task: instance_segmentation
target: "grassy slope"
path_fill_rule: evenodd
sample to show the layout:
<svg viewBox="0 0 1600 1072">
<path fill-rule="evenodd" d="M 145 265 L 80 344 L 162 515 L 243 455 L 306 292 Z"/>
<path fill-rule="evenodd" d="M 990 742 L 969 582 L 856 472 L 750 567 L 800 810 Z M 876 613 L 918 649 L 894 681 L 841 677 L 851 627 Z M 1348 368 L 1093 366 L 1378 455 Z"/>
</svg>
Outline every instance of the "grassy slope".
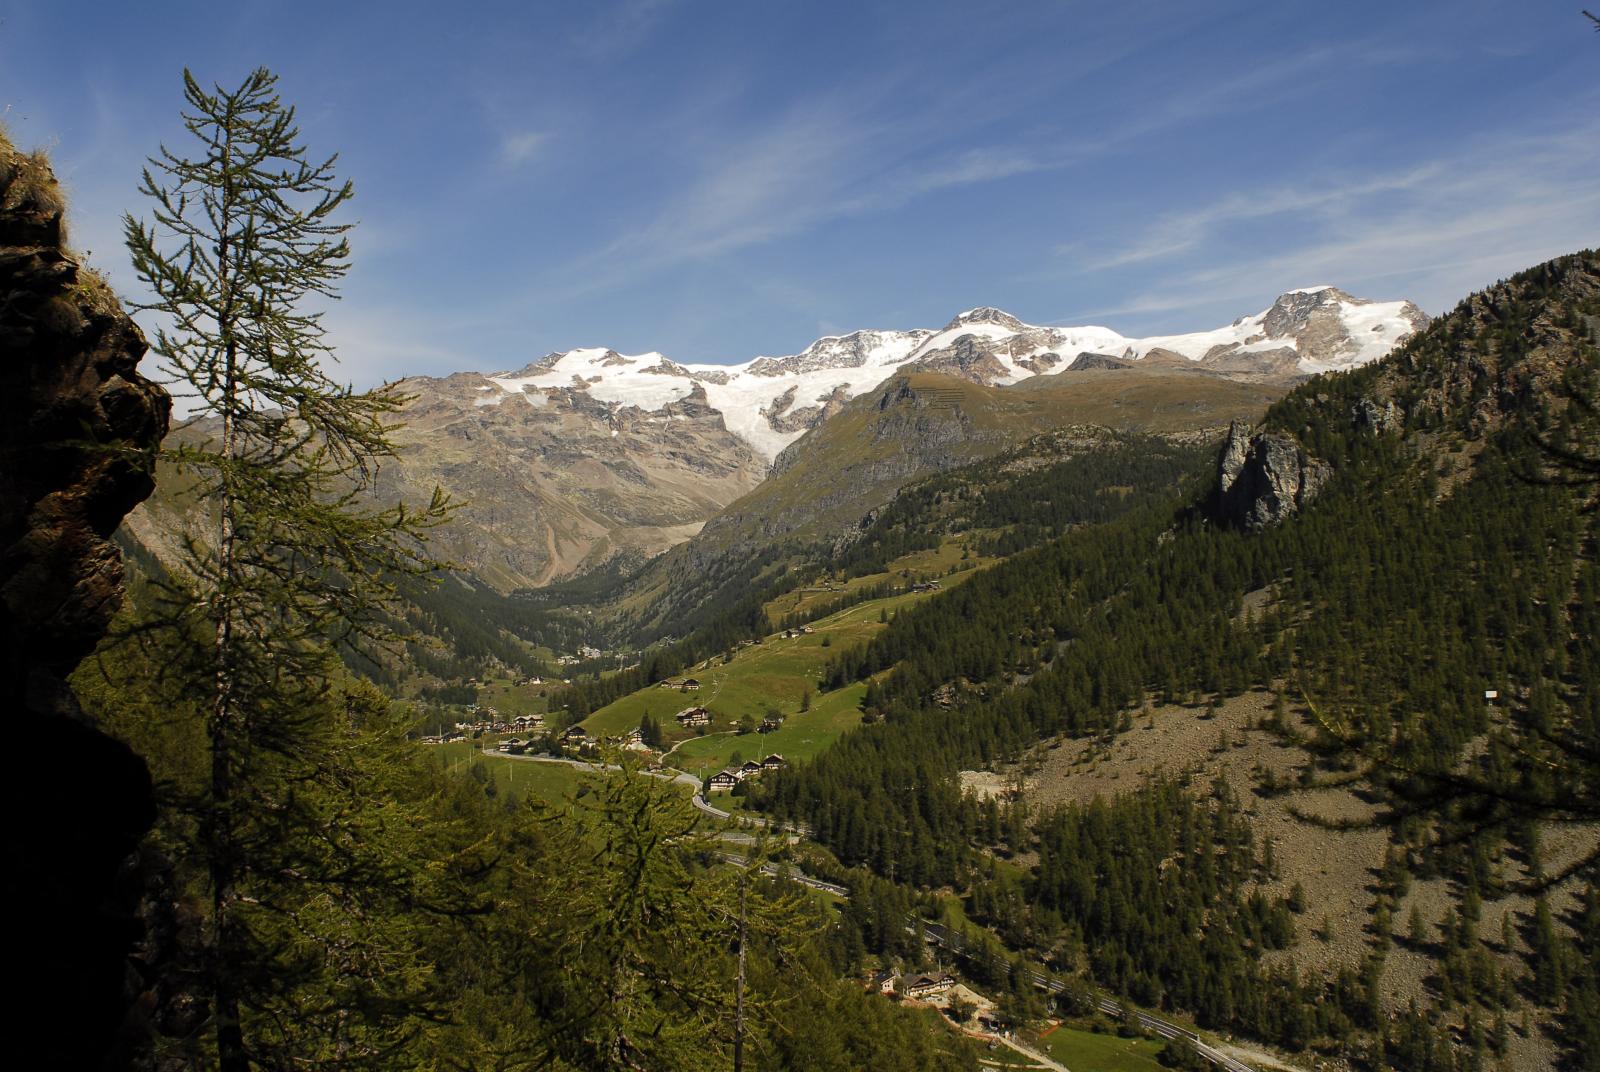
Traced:
<svg viewBox="0 0 1600 1072">
<path fill-rule="evenodd" d="M 817 680 L 829 658 L 853 645 L 863 643 L 883 627 L 880 616 L 893 614 L 901 607 L 930 597 L 930 592 L 908 592 L 862 603 L 812 623 L 814 632 L 789 639 L 770 634 L 762 643 L 739 649 L 730 663 L 717 658 L 689 672 L 703 683 L 697 694 L 649 686 L 594 712 L 582 723 L 591 733 L 619 735 L 637 727 L 647 712 L 661 724 L 669 745 L 678 745 L 671 762 L 691 771 L 720 769 L 736 751 L 749 760 L 774 751 L 793 761 L 810 759 L 860 722 L 858 706 L 866 685 L 859 684 L 827 694 L 817 693 Z M 950 540 L 941 549 L 916 553 L 896 561 L 889 572 L 856 579 L 853 588 L 898 577 L 902 571 L 941 573 L 960 560 L 961 545 Z M 676 712 L 698 703 L 713 713 L 713 724 L 699 737 L 671 721 Z M 772 707 L 785 717 L 784 727 L 771 733 L 740 735 L 730 732 L 741 717 L 748 715 L 759 722 Z M 793 612 L 792 595 L 769 604 L 769 614 L 779 615 Z M 939 578 L 945 590 L 975 575 L 975 569 Z M 811 710 L 802 714 L 799 710 L 806 690 L 812 690 Z M 837 599 L 841 593 L 821 593 L 815 602 Z"/>
<path fill-rule="evenodd" d="M 765 609 L 769 620 L 776 628 L 786 616 L 806 613 L 894 577 L 898 583 L 908 580 L 936 579 L 946 587 L 955 580 L 947 575 L 952 568 L 980 568 L 997 560 L 976 557 L 963 559 L 966 543 L 965 539 L 945 538 L 939 547 L 912 553 L 895 560 L 888 572 L 860 576 L 839 582 L 831 582 L 826 576 L 814 578 L 808 583 L 767 603 Z"/>
<path fill-rule="evenodd" d="M 937 373 L 910 372 L 852 401 L 843 411 L 802 438 L 799 459 L 726 509 L 725 514 L 767 524 L 798 509 L 796 535 L 825 531 L 888 501 L 901 485 L 933 470 L 930 464 L 891 476 L 879 474 L 874 467 L 910 453 L 931 426 L 960 427 L 960 441 L 947 444 L 945 468 L 986 457 L 1048 430 L 1081 424 L 1150 432 L 1186 432 L 1226 425 L 1232 419 L 1256 420 L 1282 392 L 1281 388 L 1238 383 L 1197 372 L 1136 370 L 1116 372 L 1090 371 L 1029 379 L 1014 387 L 987 387 Z M 701 540 L 726 541 L 742 530 L 740 525 L 724 527 L 713 521 Z M 894 399 L 901 380 L 916 397 L 914 402 Z M 854 486 L 853 494 L 839 496 L 839 490 Z"/>
<path fill-rule="evenodd" d="M 1050 1032 L 1033 1045 L 1070 1069 L 1103 1072 L 1159 1072 L 1164 1068 L 1155 1057 L 1163 1047 L 1160 1043 L 1140 1038 L 1124 1038 L 1114 1034 L 1100 1034 L 1063 1025 Z"/>
<path fill-rule="evenodd" d="M 583 781 L 594 776 L 569 765 L 516 759 L 491 752 L 486 754 L 478 751 L 479 742 L 460 741 L 428 748 L 449 771 L 464 774 L 469 764 L 482 764 L 500 792 L 511 792 L 523 798 L 539 799 L 548 803 L 559 804 L 571 799 Z"/>
<path fill-rule="evenodd" d="M 560 686 L 559 680 L 552 684 L 518 686 L 508 678 L 484 682 L 478 689 L 478 703 L 494 708 L 503 717 L 530 714 L 547 714 L 549 706 L 547 692 Z"/>
</svg>

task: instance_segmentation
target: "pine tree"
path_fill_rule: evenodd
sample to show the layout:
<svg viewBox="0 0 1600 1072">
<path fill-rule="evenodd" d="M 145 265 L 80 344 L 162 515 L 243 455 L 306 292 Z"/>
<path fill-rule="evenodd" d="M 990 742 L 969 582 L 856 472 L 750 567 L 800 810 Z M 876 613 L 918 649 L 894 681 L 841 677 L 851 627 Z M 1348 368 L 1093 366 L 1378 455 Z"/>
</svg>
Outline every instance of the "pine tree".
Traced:
<svg viewBox="0 0 1600 1072">
<path fill-rule="evenodd" d="M 190 481 L 206 529 L 186 534 L 182 561 L 162 590 L 159 615 L 170 632 L 201 642 L 172 668 L 208 695 L 205 719 L 209 769 L 199 831 L 210 890 L 204 974 L 212 1009 L 217 1067 L 241 1072 L 261 1057 L 245 1023 L 282 994 L 267 965 L 289 956 L 295 929 L 279 913 L 288 894 L 276 871 L 294 843 L 320 820 L 319 795 L 339 792 L 338 765 L 329 762 L 329 697 L 339 672 L 336 648 L 372 640 L 394 577 L 428 573 L 424 533 L 447 517 L 450 507 L 437 492 L 427 507 L 374 506 L 369 497 L 381 462 L 392 454 L 387 419 L 404 400 L 389 390 L 361 393 L 335 382 L 323 366 L 334 357 L 314 305 L 332 299 L 349 260 L 348 225 L 333 218 L 354 190 L 333 176 L 334 157 L 314 163 L 298 140 L 293 110 L 277 97 L 275 75 L 258 68 L 237 89 L 205 88 L 186 70 L 184 125 L 196 143 L 190 157 L 163 147 L 144 172 L 142 192 L 153 201 L 153 224 L 125 217 L 125 234 L 136 272 L 155 297 L 140 308 L 161 314 L 153 348 L 192 414 L 164 461 Z"/>
</svg>

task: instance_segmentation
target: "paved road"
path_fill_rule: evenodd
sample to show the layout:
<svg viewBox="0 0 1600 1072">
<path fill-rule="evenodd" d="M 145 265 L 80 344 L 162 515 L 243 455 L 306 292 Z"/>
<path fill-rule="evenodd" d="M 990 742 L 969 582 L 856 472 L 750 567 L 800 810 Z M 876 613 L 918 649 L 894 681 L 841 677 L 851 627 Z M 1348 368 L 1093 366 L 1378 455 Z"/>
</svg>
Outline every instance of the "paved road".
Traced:
<svg viewBox="0 0 1600 1072">
<path fill-rule="evenodd" d="M 1224 1072 L 1256 1072 L 1251 1067 L 1205 1043 L 1196 1033 L 1152 1014 L 1128 1008 L 1141 1028 L 1165 1039 L 1185 1038 L 1191 1042 L 1200 1056 Z M 962 953 L 964 944 L 960 934 L 938 924 L 920 921 L 926 939 L 952 952 Z M 1028 976 L 1033 985 L 1052 994 L 1058 994 L 1066 989 L 1065 985 L 1041 972 L 1029 969 Z M 1103 992 L 1097 992 L 1094 998 L 1100 1011 L 1120 1019 L 1126 1006 Z"/>
<path fill-rule="evenodd" d="M 772 861 L 760 867 L 763 873 L 775 876 L 784 876 L 801 885 L 846 898 L 850 895 L 848 888 L 812 877 L 793 864 L 785 866 Z M 748 866 L 746 856 L 730 852 L 718 852 L 718 856 L 740 867 Z"/>
<path fill-rule="evenodd" d="M 797 823 L 779 823 L 756 816 L 741 813 L 737 815 L 713 806 L 698 789 L 701 784 L 690 775 L 678 772 L 695 783 L 697 791 L 693 799 L 694 806 L 704 813 L 714 817 L 760 828 L 769 828 L 810 837 L 811 831 L 808 825 Z"/>
<path fill-rule="evenodd" d="M 1130 1009 L 1141 1027 L 1162 1038 L 1171 1039 L 1182 1037 L 1191 1040 L 1198 1054 L 1224 1072 L 1256 1072 L 1251 1067 L 1208 1045 L 1194 1032 L 1149 1013 Z M 700 780 L 685 772 L 670 768 L 640 773 L 693 787 L 693 805 L 707 815 L 764 828 L 771 827 L 809 836 L 810 829 L 800 824 L 776 824 L 758 817 L 732 814 L 711 805 L 702 794 Z M 922 921 L 923 933 L 928 940 L 953 952 L 962 953 L 961 935 L 940 925 Z M 513 756 L 501 753 L 504 758 L 563 764 L 590 771 L 619 770 L 619 766 L 545 755 Z M 848 888 L 811 877 L 791 864 L 788 874 L 796 883 L 844 897 L 850 896 Z M 1034 985 L 1056 995 L 1065 989 L 1063 984 L 1039 972 L 1030 970 L 1029 975 Z M 1121 1017 L 1124 1006 L 1107 994 L 1096 994 L 1096 1004 L 1105 1014 Z M 725 831 L 720 837 L 736 843 L 750 836 Z M 725 859 L 743 865 L 745 857 L 730 853 L 720 853 Z M 780 874 L 779 865 L 769 863 L 762 868 L 769 874 Z"/>
</svg>

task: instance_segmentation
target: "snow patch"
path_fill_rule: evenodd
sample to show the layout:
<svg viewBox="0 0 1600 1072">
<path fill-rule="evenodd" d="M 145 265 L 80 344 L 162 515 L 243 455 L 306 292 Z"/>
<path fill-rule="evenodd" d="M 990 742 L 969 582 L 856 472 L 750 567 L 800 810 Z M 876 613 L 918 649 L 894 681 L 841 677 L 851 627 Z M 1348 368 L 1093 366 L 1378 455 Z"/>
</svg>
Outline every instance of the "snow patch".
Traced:
<svg viewBox="0 0 1600 1072">
<path fill-rule="evenodd" d="M 757 358 L 735 366 L 672 362 L 657 351 L 625 356 L 605 347 L 586 347 L 552 355 L 518 373 L 499 373 L 485 378 L 502 392 L 479 399 L 475 405 L 497 405 L 508 394 L 520 394 L 535 408 L 547 405 L 546 390 L 585 390 L 591 398 L 615 407 L 632 406 L 654 415 L 701 389 L 710 408 L 720 413 L 725 427 L 770 461 L 804 432 L 774 429 L 763 410 L 771 411 L 775 400 L 793 388 L 792 411 L 818 405 L 841 389 L 847 398 L 873 390 L 903 366 L 944 349 L 969 335 L 991 349 L 1005 372 L 998 382 L 1008 385 L 1037 375 L 1024 364 L 1052 351 L 1062 359 L 1042 374 L 1057 375 L 1082 351 L 1140 360 L 1158 347 L 1197 362 L 1218 346 L 1237 354 L 1298 347 L 1294 338 L 1266 339 L 1263 326 L 1270 309 L 1210 331 L 1132 339 L 1104 326 L 1044 327 L 1026 325 L 985 306 L 964 311 L 944 330 L 869 331 L 822 337 L 796 355 Z M 1305 373 L 1353 367 L 1380 358 L 1411 330 L 1405 302 L 1358 302 L 1339 299 L 1339 316 L 1351 340 L 1333 358 L 1321 361 L 1300 360 Z M 1325 285 L 1295 289 L 1289 294 L 1310 294 L 1335 289 Z M 1002 316 L 1022 330 L 995 321 Z"/>
</svg>

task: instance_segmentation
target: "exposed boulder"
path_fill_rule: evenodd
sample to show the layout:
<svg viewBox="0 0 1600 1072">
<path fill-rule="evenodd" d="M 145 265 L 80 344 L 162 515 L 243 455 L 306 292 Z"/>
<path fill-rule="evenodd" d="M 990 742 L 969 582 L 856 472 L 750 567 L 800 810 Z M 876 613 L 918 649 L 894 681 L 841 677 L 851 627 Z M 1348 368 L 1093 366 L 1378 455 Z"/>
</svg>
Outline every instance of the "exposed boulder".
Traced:
<svg viewBox="0 0 1600 1072">
<path fill-rule="evenodd" d="M 1131 361 L 1108 355 L 1085 351 L 1079 353 L 1064 371 L 1073 372 L 1095 369 L 1104 370 L 1126 370 L 1135 367 Z"/>
<path fill-rule="evenodd" d="M 978 335 L 962 335 L 949 346 L 922 354 L 910 367 L 953 375 L 972 382 L 989 385 L 1006 380 L 1012 373 L 996 356 L 990 340 Z"/>
<path fill-rule="evenodd" d="M 1354 403 L 1352 415 L 1357 427 L 1374 435 L 1379 435 L 1399 429 L 1403 422 L 1393 399 L 1387 399 L 1382 402 L 1369 398 L 1363 398 Z"/>
<path fill-rule="evenodd" d="M 1276 432 L 1251 435 L 1249 427 L 1237 421 L 1230 424 L 1229 436 L 1221 456 L 1215 512 L 1219 520 L 1228 525 L 1254 531 L 1275 525 L 1303 509 L 1316 495 L 1334 473 L 1330 464 L 1309 457 L 1291 436 Z"/>
<path fill-rule="evenodd" d="M 10 914 L 17 924 L 15 976 L 25 982 L 12 1014 L 31 1031 L 45 1067 L 93 1069 L 123 1064 L 126 1054 L 114 1054 L 133 997 L 143 989 L 128 958 L 142 931 L 137 918 L 139 883 L 125 880 L 140 842 L 154 820 L 154 795 L 144 760 L 88 723 L 65 679 L 104 635 L 122 600 L 121 556 L 110 539 L 126 512 L 151 493 L 152 452 L 168 428 L 169 397 L 137 372 L 146 341 L 107 287 L 65 249 L 62 200 L 44 159 L 18 152 L 0 136 L 0 457 L 0 677 L 10 749 L 36 766 L 42 777 L 7 779 L 11 800 Z"/>
</svg>

